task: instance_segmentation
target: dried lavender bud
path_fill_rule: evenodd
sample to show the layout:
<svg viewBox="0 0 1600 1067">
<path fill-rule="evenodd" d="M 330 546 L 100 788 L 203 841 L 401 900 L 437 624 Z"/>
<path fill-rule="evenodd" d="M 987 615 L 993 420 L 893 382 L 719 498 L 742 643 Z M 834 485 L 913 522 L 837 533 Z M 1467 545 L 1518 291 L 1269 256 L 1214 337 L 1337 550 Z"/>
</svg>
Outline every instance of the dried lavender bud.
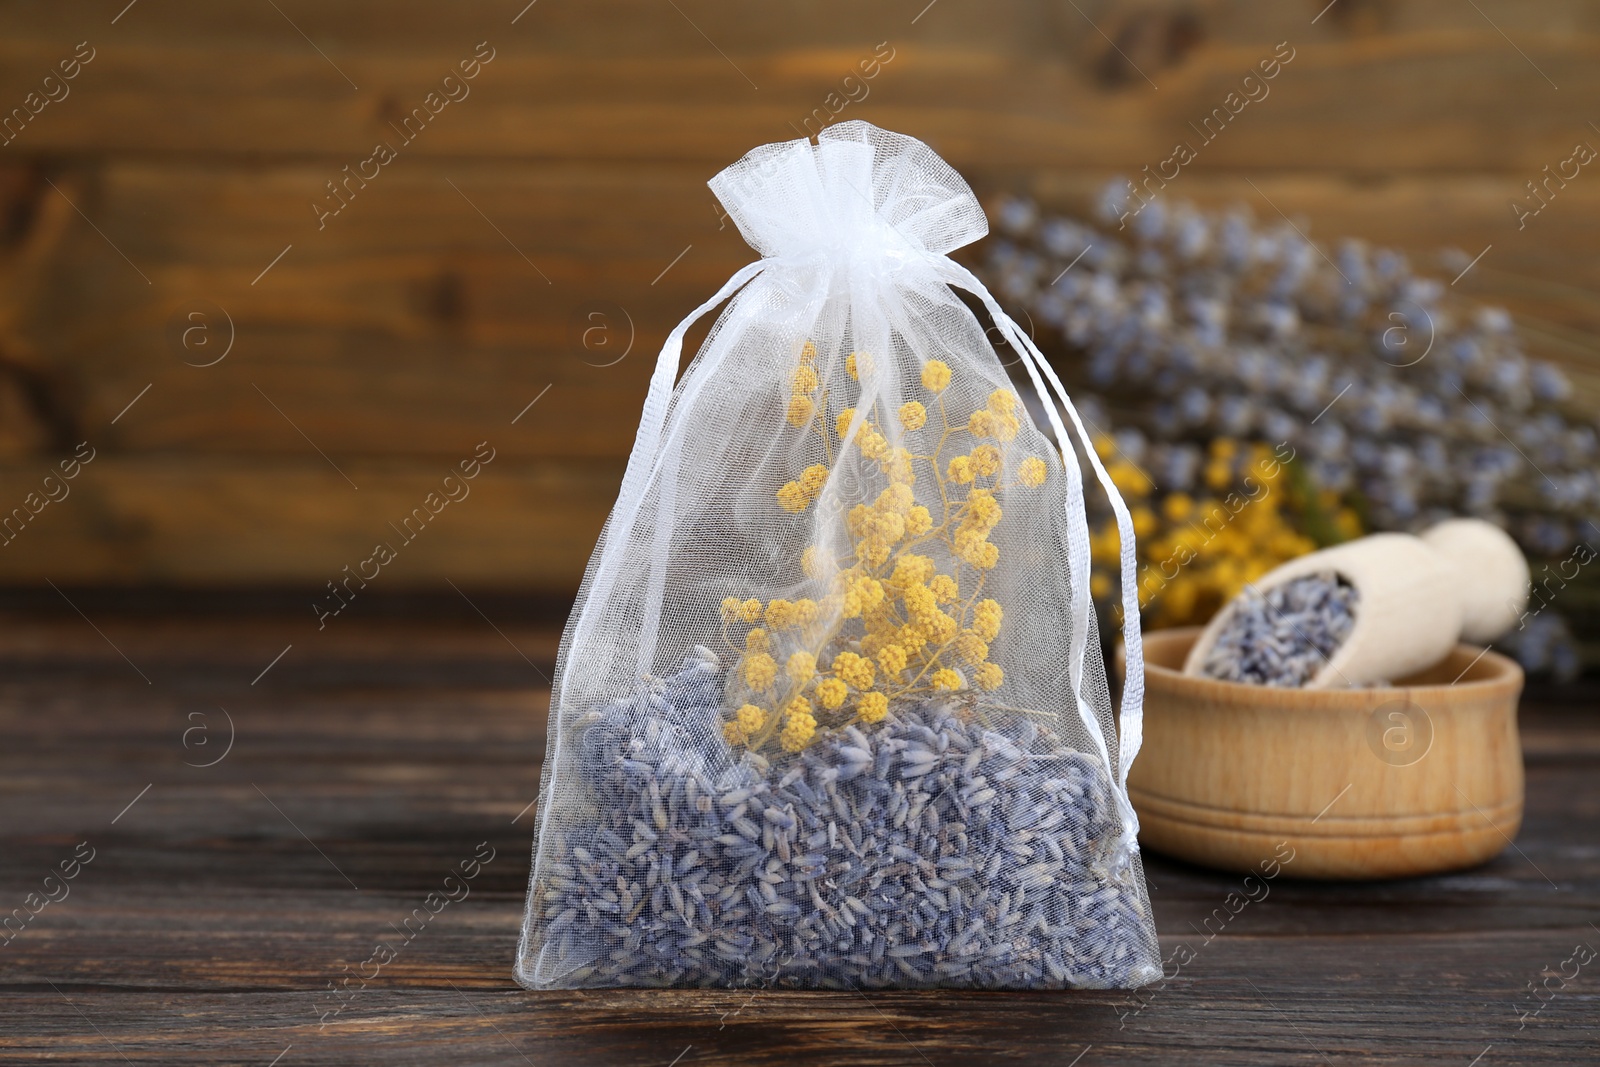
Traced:
<svg viewBox="0 0 1600 1067">
<path fill-rule="evenodd" d="M 1293 447 L 1318 487 L 1359 498 L 1369 528 L 1416 532 L 1440 518 L 1471 514 L 1504 526 L 1530 555 L 1561 556 L 1600 525 L 1599 441 L 1594 413 L 1575 403 L 1572 384 L 1558 366 L 1526 356 L 1508 312 L 1475 304 L 1440 280 L 1419 276 L 1404 256 L 1351 239 L 1325 245 L 1327 258 L 1293 227 L 1241 210 L 1203 211 L 1165 196 L 1143 206 L 1125 229 L 1118 222 L 1129 207 L 1127 182 L 1107 185 L 1084 220 L 1052 218 L 1027 205 L 1006 212 L 1017 224 L 979 272 L 1040 324 L 1039 340 L 1048 352 L 1052 332 L 1067 351 L 1061 365 L 1081 411 L 1090 403 L 1107 411 L 1094 425 L 1143 428 L 1156 458 L 1144 465 L 1160 493 L 1193 491 L 1196 473 L 1169 452 L 1227 433 Z M 1473 257 L 1458 252 L 1441 260 L 1448 279 L 1470 267 Z M 1398 467 L 1387 446 L 1409 449 L 1417 462 Z M 1569 638 L 1557 635 L 1566 659 L 1577 655 Z M 1531 653 L 1524 666 L 1551 661 Z"/>
<path fill-rule="evenodd" d="M 1539 519 L 1561 519 L 1574 534 L 1585 520 L 1600 520 L 1600 477 L 1593 474 L 1594 418 L 1569 404 L 1572 388 L 1560 368 L 1525 356 L 1505 310 L 1471 305 L 1438 280 L 1416 275 L 1405 256 L 1350 240 L 1340 242 L 1328 260 L 1292 226 L 1254 221 L 1246 211 L 1208 212 L 1160 199 L 1144 205 L 1125 230 L 1114 230 L 1128 199 L 1126 183 L 1114 182 L 1099 199 L 1094 213 L 1106 230 L 1076 220 L 1042 217 L 1030 202 L 1006 203 L 1009 239 L 992 250 L 987 272 L 999 289 L 1080 352 L 1069 363 L 1112 400 L 1118 426 L 1139 425 L 1159 441 L 1201 440 L 1220 434 L 1252 436 L 1316 453 L 1310 435 L 1333 419 L 1373 443 L 1418 448 L 1429 439 L 1443 444 L 1428 464 L 1399 473 L 1385 467 L 1381 450 L 1353 451 L 1329 470 L 1339 491 L 1359 491 L 1377 529 L 1415 530 L 1435 508 L 1499 521 L 1530 551 L 1544 551 L 1551 527 Z"/>
<path fill-rule="evenodd" d="M 1226 608 L 1227 618 L 1204 662 L 1203 671 L 1212 678 L 1249 684 L 1294 687 L 1303 686 L 1322 669 L 1353 629 L 1358 591 L 1331 572 L 1303 576 L 1268 590 L 1264 595 L 1251 587 Z"/>
<path fill-rule="evenodd" d="M 537 875 L 534 901 L 542 931 L 535 968 L 561 986 L 783 986 L 825 988 L 936 986 L 1003 988 L 1117 987 L 1149 980 L 1158 957 L 1139 883 L 1122 879 L 1109 853 L 1120 829 L 1099 758 L 1073 751 L 1024 715 L 985 727 L 954 698 L 897 708 L 878 727 L 829 733 L 797 755 L 774 763 L 721 745 L 713 728 L 721 719 L 721 680 L 714 653 L 696 648 L 679 674 L 649 684 L 586 720 L 579 742 L 594 810 L 553 830 L 553 859 Z"/>
</svg>

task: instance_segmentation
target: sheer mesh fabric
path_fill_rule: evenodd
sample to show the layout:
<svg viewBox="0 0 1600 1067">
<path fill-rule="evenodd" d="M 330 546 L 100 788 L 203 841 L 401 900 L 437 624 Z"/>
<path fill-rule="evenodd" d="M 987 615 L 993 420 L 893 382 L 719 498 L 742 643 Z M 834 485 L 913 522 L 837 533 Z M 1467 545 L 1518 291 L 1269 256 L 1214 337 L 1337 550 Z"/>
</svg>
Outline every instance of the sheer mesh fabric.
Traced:
<svg viewBox="0 0 1600 1067">
<path fill-rule="evenodd" d="M 943 985 L 999 987 L 1134 986 L 1159 974 L 1156 942 L 1123 781 L 1138 740 L 1120 746 L 1089 598 L 1082 473 L 1062 422 L 1041 433 L 1018 403 L 1011 437 L 974 435 L 973 412 L 998 413 L 1015 390 L 981 324 L 951 287 L 978 285 L 945 256 L 987 232 L 982 210 L 961 178 L 921 142 L 850 121 L 825 130 L 818 145 L 800 141 L 759 147 L 710 183 L 760 259 L 704 307 L 727 301 L 699 352 L 674 386 L 684 322 L 665 348 L 620 496 L 597 545 L 559 649 L 517 980 L 532 988 L 633 985 L 860 987 Z M 836 710 L 812 696 L 816 734 L 802 751 L 730 741 L 727 724 L 753 697 L 744 675 L 750 621 L 729 618 L 728 601 L 815 605 L 809 624 L 764 629 L 781 673 L 793 650 L 815 652 L 824 672 L 839 652 L 875 653 L 841 595 L 840 576 L 859 563 L 863 543 L 849 516 L 895 484 L 869 435 L 911 456 L 910 505 L 953 527 L 967 493 L 986 486 L 1001 514 L 986 535 L 996 554 L 990 567 L 972 565 L 946 540 L 902 534 L 891 552 L 923 556 L 961 588 L 945 611 L 965 633 L 979 599 L 997 602 L 1004 618 L 979 664 L 945 656 L 959 683 L 945 689 L 909 679 L 878 722 L 850 712 L 861 686 Z M 957 483 L 949 462 L 992 446 L 994 473 Z M 798 511 L 779 492 L 815 469 Z M 933 391 L 924 376 L 931 360 L 949 367 L 948 385 Z M 765 713 L 779 715 L 784 683 L 776 683 Z M 1053 412 L 1055 401 L 1029 361 L 1033 382 Z M 797 425 L 797 395 L 815 412 Z M 880 664 L 875 688 L 893 691 Z"/>
</svg>

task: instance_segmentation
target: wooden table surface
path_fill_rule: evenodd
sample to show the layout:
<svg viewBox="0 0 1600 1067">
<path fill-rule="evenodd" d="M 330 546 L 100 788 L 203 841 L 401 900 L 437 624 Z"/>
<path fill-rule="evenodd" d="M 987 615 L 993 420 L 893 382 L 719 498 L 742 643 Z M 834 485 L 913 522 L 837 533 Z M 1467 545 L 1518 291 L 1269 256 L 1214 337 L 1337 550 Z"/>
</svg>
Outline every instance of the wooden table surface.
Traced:
<svg viewBox="0 0 1600 1067">
<path fill-rule="evenodd" d="M 55 898 L 0 946 L 0 1062 L 306 1064 L 785 1063 L 957 1064 L 1381 1063 L 1482 1065 L 1593 1062 L 1600 1053 L 1600 962 L 1571 963 L 1576 946 L 1600 946 L 1600 727 L 1592 688 L 1536 692 L 1523 705 L 1529 812 L 1516 846 L 1483 868 L 1443 877 L 1374 885 L 1275 883 L 1208 942 L 1200 926 L 1240 880 L 1152 856 L 1146 860 L 1164 956 L 1186 945 L 1194 958 L 1154 991 L 996 994 L 615 991 L 533 994 L 509 977 L 528 873 L 530 833 L 556 633 L 550 624 L 515 619 L 505 603 L 433 611 L 429 623 L 347 614 L 319 633 L 307 618 L 251 615 L 142 615 L 78 597 L 83 610 L 0 617 L 0 916 L 47 889 Z M 329 984 L 357 969 L 461 862 L 494 851 L 463 899 L 446 906 L 334 1014 Z M 46 881 L 65 861 L 72 881 Z"/>
</svg>

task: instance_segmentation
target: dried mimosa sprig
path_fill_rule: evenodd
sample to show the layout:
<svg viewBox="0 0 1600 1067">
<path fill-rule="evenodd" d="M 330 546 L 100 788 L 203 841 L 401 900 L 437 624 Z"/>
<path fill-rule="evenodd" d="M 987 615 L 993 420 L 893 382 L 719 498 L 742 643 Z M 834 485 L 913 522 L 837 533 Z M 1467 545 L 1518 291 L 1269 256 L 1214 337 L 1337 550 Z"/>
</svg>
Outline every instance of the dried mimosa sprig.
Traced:
<svg viewBox="0 0 1600 1067">
<path fill-rule="evenodd" d="M 829 500 L 850 539 L 852 560 L 829 560 L 818 546 L 807 547 L 799 560 L 803 574 L 830 589 L 820 600 L 723 600 L 724 639 L 738 659 L 726 690 L 733 710 L 723 729 L 728 742 L 759 749 L 775 740 L 783 750 L 797 753 L 824 731 L 881 722 L 894 700 L 942 692 L 999 690 L 1006 676 L 990 654 L 1004 624 L 1001 604 L 983 595 L 986 579 L 1001 557 L 990 537 L 1003 518 L 999 493 L 1043 486 L 1050 469 L 1040 456 L 1024 456 L 1006 482 L 1007 452 L 1020 430 L 1017 398 L 1000 388 L 963 421 L 951 422 L 944 398 L 953 374 L 941 360 L 927 360 L 920 375 L 938 418 L 931 429 L 929 405 L 920 400 L 905 401 L 894 414 L 906 436 L 939 430 L 937 439 L 926 454 L 890 445 L 877 403 L 852 434 L 858 411 L 847 407 L 826 422 L 827 399 L 815 367 L 816 347 L 807 341 L 794 374 L 787 418 L 793 427 L 821 436 L 830 463 L 811 465 L 775 492 L 777 503 L 791 513 L 802 513 L 822 499 L 834 461 L 853 445 L 884 479 L 874 500 L 849 506 Z M 929 472 L 938 488 L 938 514 L 915 498 L 919 468 Z M 846 371 L 855 382 L 875 371 L 870 354 L 855 351 L 846 358 Z M 962 434 L 970 441 L 964 452 L 945 458 Z M 737 644 L 730 627 L 748 627 Z M 937 548 L 947 567 L 922 550 Z"/>
</svg>

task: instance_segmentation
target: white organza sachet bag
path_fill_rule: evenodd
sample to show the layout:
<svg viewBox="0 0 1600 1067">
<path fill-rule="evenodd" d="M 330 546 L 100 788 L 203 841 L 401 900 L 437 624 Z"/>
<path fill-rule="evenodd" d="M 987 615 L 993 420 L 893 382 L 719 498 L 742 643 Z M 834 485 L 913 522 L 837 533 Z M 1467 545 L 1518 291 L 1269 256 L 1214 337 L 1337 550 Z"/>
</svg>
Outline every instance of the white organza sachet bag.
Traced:
<svg viewBox="0 0 1600 1067">
<path fill-rule="evenodd" d="M 592 558 L 559 651 L 537 821 L 535 855 L 516 975 L 525 986 L 1135 987 L 1159 975 L 1159 955 L 1124 781 L 1140 742 L 1143 671 L 1135 591 L 1123 588 L 1128 676 L 1118 736 L 1088 590 L 1089 548 L 1080 467 L 1063 411 L 1120 520 L 1124 575 L 1135 574 L 1130 521 L 1056 375 L 979 282 L 947 254 L 987 233 L 984 214 L 966 183 L 922 142 L 849 121 L 804 140 L 759 147 L 709 183 L 760 258 L 675 329 L 660 356 L 620 495 Z M 979 323 L 953 289 L 974 293 L 1022 357 L 1052 433 L 1035 428 Z M 726 300 L 728 305 L 675 388 L 682 339 L 690 323 Z"/>
</svg>

